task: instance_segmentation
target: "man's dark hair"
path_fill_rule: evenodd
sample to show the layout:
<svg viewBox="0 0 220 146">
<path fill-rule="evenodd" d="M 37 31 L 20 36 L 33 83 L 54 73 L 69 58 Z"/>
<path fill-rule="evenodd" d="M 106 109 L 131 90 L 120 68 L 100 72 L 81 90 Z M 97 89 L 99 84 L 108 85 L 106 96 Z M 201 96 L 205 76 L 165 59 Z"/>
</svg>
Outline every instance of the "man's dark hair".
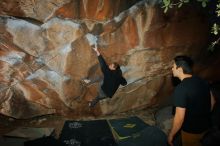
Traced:
<svg viewBox="0 0 220 146">
<path fill-rule="evenodd" d="M 114 67 L 116 70 L 120 69 L 120 65 L 116 62 L 113 62 Z"/>
<path fill-rule="evenodd" d="M 180 66 L 183 70 L 183 73 L 186 74 L 192 74 L 193 70 L 192 72 L 193 62 L 193 61 L 190 57 L 186 56 L 176 56 L 174 59 L 175 63 L 178 69 Z"/>
<path fill-rule="evenodd" d="M 120 66 L 117 62 L 113 62 L 114 67 L 115 69 L 114 74 L 115 72 L 118 76 L 122 76 L 122 72 Z"/>
</svg>

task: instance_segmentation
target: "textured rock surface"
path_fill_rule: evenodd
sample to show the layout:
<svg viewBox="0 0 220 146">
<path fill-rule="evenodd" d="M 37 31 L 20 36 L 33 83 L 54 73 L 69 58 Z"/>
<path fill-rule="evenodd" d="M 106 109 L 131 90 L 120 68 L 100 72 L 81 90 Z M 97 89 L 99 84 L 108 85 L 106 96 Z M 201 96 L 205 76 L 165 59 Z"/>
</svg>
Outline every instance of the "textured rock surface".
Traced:
<svg viewBox="0 0 220 146">
<path fill-rule="evenodd" d="M 204 49 L 207 44 L 208 36 L 208 25 L 203 17 L 202 13 L 190 6 L 180 10 L 164 14 L 158 5 L 156 1 L 151 0 L 147 1 L 132 0 L 128 3 L 124 0 L 97 0 L 93 1 L 85 0 L 48 0 L 44 1 L 36 0 L 21 0 L 23 1 L 12 0 L 8 1 L 4 0 L 0 3 L 0 64 L 1 68 L 0 75 L 0 113 L 17 118 L 25 118 L 54 113 L 58 113 L 64 115 L 86 117 L 113 114 L 159 104 L 169 96 L 172 90 L 171 79 L 170 81 L 172 59 L 175 55 L 182 54 L 187 54 L 201 62 L 208 57 L 199 52 Z M 107 62 L 116 61 L 120 63 L 125 77 L 128 81 L 128 85 L 120 88 L 112 99 L 106 99 L 102 101 L 93 109 L 88 109 L 88 102 L 96 96 L 99 82 L 87 86 L 80 81 L 85 78 L 95 79 L 102 76 L 96 56 L 90 46 L 97 40 L 100 50 Z M 220 71 L 210 72 L 210 70 L 220 63 L 216 56 L 208 60 L 216 63 L 212 66 L 210 64 L 201 64 L 197 67 L 197 71 L 204 77 L 211 80 L 218 76 Z"/>
<path fill-rule="evenodd" d="M 172 110 L 172 106 L 168 106 L 166 107 L 165 107 L 161 109 L 158 110 L 155 115 L 156 125 L 158 127 L 163 130 L 166 134 L 168 134 L 170 129 L 171 129 L 173 117 L 172 112 L 173 108 Z"/>
</svg>

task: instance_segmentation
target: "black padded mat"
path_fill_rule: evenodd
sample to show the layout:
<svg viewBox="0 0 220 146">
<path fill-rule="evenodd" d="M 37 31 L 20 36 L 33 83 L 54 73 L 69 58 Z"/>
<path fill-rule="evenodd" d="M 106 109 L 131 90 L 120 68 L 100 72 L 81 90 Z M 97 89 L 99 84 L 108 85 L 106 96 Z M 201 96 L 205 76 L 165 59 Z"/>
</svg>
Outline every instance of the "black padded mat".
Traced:
<svg viewBox="0 0 220 146">
<path fill-rule="evenodd" d="M 107 121 L 105 120 L 95 120 L 93 121 L 66 121 L 62 130 L 60 137 L 60 141 L 66 146 L 117 146 L 117 145 L 114 139 Z"/>
</svg>

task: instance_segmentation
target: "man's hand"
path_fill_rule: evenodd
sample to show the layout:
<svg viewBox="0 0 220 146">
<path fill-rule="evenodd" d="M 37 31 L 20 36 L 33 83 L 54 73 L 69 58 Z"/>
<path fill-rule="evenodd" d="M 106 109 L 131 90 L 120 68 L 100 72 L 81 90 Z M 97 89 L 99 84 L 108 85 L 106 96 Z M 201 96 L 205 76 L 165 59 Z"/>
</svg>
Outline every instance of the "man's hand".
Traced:
<svg viewBox="0 0 220 146">
<path fill-rule="evenodd" d="M 170 133 L 168 136 L 168 140 L 167 138 L 169 146 L 173 146 L 173 137 Z"/>
<path fill-rule="evenodd" d="M 96 53 L 98 57 L 100 54 L 100 53 L 97 47 L 97 45 L 93 45 L 92 48 Z"/>
<path fill-rule="evenodd" d="M 96 52 L 98 51 L 97 45 L 92 45 L 92 49 Z"/>
</svg>

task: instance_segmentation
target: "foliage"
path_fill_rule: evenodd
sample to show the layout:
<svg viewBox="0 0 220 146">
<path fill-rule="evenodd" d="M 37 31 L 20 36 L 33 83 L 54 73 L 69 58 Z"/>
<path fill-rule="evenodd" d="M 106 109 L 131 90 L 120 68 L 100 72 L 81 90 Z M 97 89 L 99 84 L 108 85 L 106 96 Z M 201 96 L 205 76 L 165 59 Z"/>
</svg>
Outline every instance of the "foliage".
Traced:
<svg viewBox="0 0 220 146">
<path fill-rule="evenodd" d="M 163 0 L 163 4 L 162 8 L 164 9 L 164 13 L 165 13 L 169 10 L 168 9 L 176 7 L 179 8 L 183 6 L 184 4 L 188 3 L 194 0 Z M 220 31 L 220 24 L 219 24 L 216 22 L 214 22 L 211 30 L 211 33 L 215 35 L 219 35 Z M 203 8 L 207 7 L 208 3 L 210 3 L 214 1 L 215 0 L 195 0 L 200 3 Z M 217 17 L 220 17 L 220 0 L 217 0 L 215 11 Z M 214 50 L 214 46 L 219 43 L 220 39 L 220 37 L 218 37 L 218 39 L 216 41 L 212 42 L 208 49 L 212 51 Z"/>
<path fill-rule="evenodd" d="M 176 6 L 179 8 L 182 7 L 183 4 L 188 3 L 191 1 L 189 0 L 181 0 L 174 2 L 174 0 L 163 0 L 163 4 L 162 8 L 164 8 L 164 13 L 166 13 L 170 7 L 171 8 L 172 8 Z M 196 0 L 201 3 L 202 7 L 206 7 L 208 2 L 212 0 Z M 218 0 L 218 4 L 216 10 L 216 14 L 217 12 L 219 17 L 220 15 L 220 0 Z"/>
</svg>

